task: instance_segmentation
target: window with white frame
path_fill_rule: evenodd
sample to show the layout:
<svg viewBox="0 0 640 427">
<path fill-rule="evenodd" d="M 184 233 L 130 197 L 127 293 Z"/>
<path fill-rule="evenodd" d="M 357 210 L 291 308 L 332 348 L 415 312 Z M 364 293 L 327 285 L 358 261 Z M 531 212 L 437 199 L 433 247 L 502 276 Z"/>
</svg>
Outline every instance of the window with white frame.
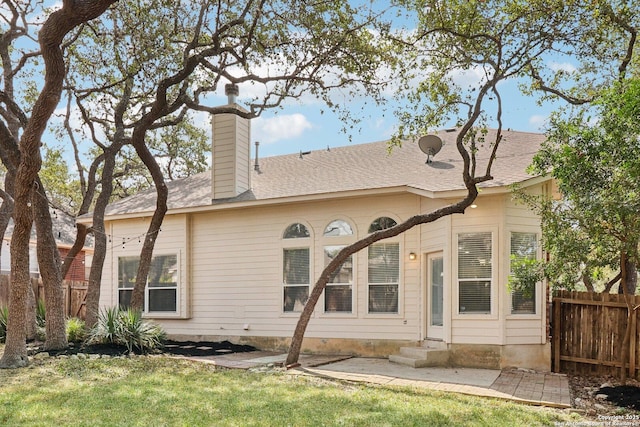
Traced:
<svg viewBox="0 0 640 427">
<path fill-rule="evenodd" d="M 301 312 L 305 305 L 309 295 L 310 277 L 310 250 L 308 246 L 308 240 L 306 242 L 306 246 L 299 245 L 311 237 L 308 229 L 304 224 L 298 223 L 289 225 L 283 234 L 284 243 L 286 247 L 283 250 L 283 312 Z"/>
<path fill-rule="evenodd" d="M 353 270 L 353 255 L 350 255 L 331 276 L 327 284 L 324 292 L 325 296 L 325 312 L 330 313 L 352 313 Z M 345 246 L 324 246 L 324 252 L 325 268 Z"/>
<path fill-rule="evenodd" d="M 353 254 L 346 259 L 342 263 L 329 279 L 324 291 L 324 309 L 325 313 L 352 313 L 353 309 Z M 326 227 L 322 235 L 336 244 L 325 245 L 323 250 L 324 266 L 325 268 L 337 255 L 345 246 L 343 242 L 350 239 L 354 232 L 352 226 L 346 221 L 341 219 L 337 219 L 330 222 Z"/>
<path fill-rule="evenodd" d="M 148 313 L 177 313 L 178 301 L 178 258 L 176 254 L 169 255 L 157 255 L 152 258 L 144 296 L 144 311 Z M 118 283 L 119 305 L 124 308 L 129 307 L 140 260 L 139 256 L 118 257 Z"/>
<path fill-rule="evenodd" d="M 480 232 L 478 233 L 458 233 L 458 313 L 463 314 L 491 314 L 492 276 L 492 232 Z"/>
<path fill-rule="evenodd" d="M 350 224 L 343 220 L 335 220 L 330 223 L 326 226 L 324 233 L 323 232 L 324 237 L 330 237 L 349 236 L 353 235 L 353 230 Z"/>
<path fill-rule="evenodd" d="M 510 271 L 513 271 L 513 267 L 514 263 L 529 260 L 535 260 L 537 257 L 537 250 L 538 246 L 536 233 L 520 232 L 512 232 L 510 240 Z M 537 283 L 531 287 L 526 289 L 520 289 L 512 291 L 511 296 L 511 314 L 536 314 L 536 293 Z"/>
<path fill-rule="evenodd" d="M 383 243 L 371 245 L 368 249 L 368 284 L 369 288 L 368 309 L 369 313 L 398 313 L 399 275 L 400 268 L 399 263 L 399 243 Z"/>
<path fill-rule="evenodd" d="M 379 217 L 371 223 L 367 232 L 371 233 L 389 228 L 390 228 L 398 224 L 394 219 L 387 217 Z"/>
</svg>

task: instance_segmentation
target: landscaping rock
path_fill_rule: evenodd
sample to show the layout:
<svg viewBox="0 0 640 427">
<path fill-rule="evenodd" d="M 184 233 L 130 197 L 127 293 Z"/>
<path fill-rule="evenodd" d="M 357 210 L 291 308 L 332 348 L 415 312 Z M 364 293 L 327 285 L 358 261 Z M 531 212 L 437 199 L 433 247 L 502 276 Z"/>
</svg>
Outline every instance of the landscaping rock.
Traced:
<svg viewBox="0 0 640 427">
<path fill-rule="evenodd" d="M 46 359 L 50 357 L 50 354 L 47 352 L 39 352 L 41 353 L 36 353 L 33 357 L 34 360 L 42 360 Z"/>
</svg>

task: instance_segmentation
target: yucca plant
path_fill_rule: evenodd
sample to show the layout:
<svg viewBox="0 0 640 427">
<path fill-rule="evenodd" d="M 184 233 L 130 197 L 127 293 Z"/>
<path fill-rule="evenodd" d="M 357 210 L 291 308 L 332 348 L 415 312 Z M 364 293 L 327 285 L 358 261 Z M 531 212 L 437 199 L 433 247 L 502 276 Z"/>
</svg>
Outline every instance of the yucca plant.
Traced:
<svg viewBox="0 0 640 427">
<path fill-rule="evenodd" d="M 144 320 L 140 311 L 128 309 L 120 312 L 120 326 L 121 338 L 130 353 L 135 348 L 142 352 L 153 350 L 161 346 L 165 336 L 164 331 L 157 325 Z"/>
<path fill-rule="evenodd" d="M 7 325 L 8 313 L 8 308 L 7 306 L 3 306 L 1 307 L 0 308 L 0 342 L 5 342 L 6 338 Z"/>
<path fill-rule="evenodd" d="M 120 344 L 118 337 L 119 335 L 118 327 L 119 309 L 116 307 L 111 307 L 103 310 L 99 313 L 97 322 L 93 328 L 89 331 L 87 339 L 87 344 Z"/>
<path fill-rule="evenodd" d="M 147 352 L 159 348 L 164 340 L 166 335 L 160 326 L 143 319 L 140 311 L 132 310 L 131 309 L 123 310 L 114 307 L 103 310 L 98 317 L 98 321 L 94 327 L 89 333 L 86 344 L 113 344 L 126 346 L 129 353 L 136 349 L 142 352 Z"/>
</svg>

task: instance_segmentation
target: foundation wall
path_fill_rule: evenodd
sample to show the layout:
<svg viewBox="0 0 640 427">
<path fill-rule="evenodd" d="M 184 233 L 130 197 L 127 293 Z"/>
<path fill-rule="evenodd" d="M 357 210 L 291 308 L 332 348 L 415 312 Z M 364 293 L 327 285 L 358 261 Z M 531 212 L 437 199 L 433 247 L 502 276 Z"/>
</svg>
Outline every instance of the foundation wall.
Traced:
<svg viewBox="0 0 640 427">
<path fill-rule="evenodd" d="M 453 344 L 449 346 L 449 357 L 446 365 L 451 366 L 490 369 L 501 369 L 510 367 L 523 368 L 546 372 L 550 370 L 551 353 L 549 344 L 513 345 L 503 345 Z M 401 347 L 415 347 L 420 346 L 421 342 L 406 340 L 373 340 L 304 338 L 301 353 L 314 354 L 349 355 L 353 356 L 386 358 L 390 355 L 399 353 Z M 251 345 L 261 350 L 287 352 L 291 338 L 248 336 L 191 335 L 169 335 L 170 339 L 187 341 L 222 341 L 226 340 L 236 344 Z"/>
</svg>

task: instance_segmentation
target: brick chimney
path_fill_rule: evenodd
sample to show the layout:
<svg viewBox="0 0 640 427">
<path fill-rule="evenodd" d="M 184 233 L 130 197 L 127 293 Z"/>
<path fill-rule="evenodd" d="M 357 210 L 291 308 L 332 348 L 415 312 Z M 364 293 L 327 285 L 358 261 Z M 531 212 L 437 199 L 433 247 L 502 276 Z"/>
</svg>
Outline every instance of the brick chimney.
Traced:
<svg viewBox="0 0 640 427">
<path fill-rule="evenodd" d="M 233 113 L 219 113 L 212 116 L 212 200 L 237 197 L 251 188 L 250 157 L 250 120 Z M 239 93 L 237 84 L 226 84 L 225 93 L 228 97 L 228 105 L 240 112 L 247 112 L 235 102 Z"/>
</svg>

